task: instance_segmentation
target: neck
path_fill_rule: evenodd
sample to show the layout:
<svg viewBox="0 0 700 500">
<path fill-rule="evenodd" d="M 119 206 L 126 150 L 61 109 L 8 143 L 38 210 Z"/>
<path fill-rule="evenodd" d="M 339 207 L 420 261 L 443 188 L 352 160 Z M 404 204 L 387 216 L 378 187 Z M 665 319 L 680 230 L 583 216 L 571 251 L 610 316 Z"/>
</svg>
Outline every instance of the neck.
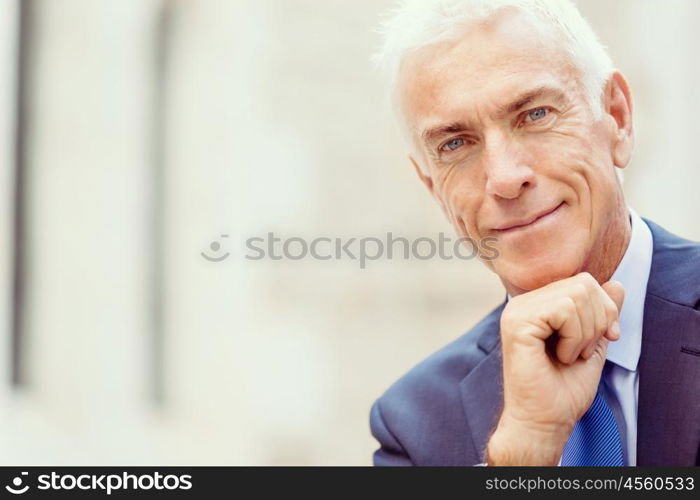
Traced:
<svg viewBox="0 0 700 500">
<path fill-rule="evenodd" d="M 620 215 L 613 218 L 600 239 L 600 244 L 593 248 L 591 252 L 590 257 L 581 270 L 581 272 L 588 272 L 601 284 L 606 283 L 612 276 L 619 265 L 628 247 L 631 237 L 631 222 L 626 207 L 622 206 L 620 211 Z"/>
</svg>

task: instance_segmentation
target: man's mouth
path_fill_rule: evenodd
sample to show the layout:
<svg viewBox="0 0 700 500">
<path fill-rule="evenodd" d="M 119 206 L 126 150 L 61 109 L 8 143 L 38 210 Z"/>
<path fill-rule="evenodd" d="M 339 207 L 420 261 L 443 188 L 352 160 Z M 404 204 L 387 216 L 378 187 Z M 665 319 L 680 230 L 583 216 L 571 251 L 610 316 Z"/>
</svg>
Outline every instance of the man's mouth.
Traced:
<svg viewBox="0 0 700 500">
<path fill-rule="evenodd" d="M 566 202 L 562 202 L 555 207 L 548 209 L 526 218 L 510 221 L 495 228 L 494 231 L 498 234 L 503 234 L 520 230 L 532 227 L 543 221 L 558 211 Z"/>
</svg>

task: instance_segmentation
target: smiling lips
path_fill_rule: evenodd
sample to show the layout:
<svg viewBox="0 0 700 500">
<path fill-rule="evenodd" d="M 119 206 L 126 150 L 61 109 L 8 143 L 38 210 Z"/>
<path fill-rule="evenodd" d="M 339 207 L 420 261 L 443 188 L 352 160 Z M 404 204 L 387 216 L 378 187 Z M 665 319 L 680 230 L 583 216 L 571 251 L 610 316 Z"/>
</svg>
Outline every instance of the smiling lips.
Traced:
<svg viewBox="0 0 700 500">
<path fill-rule="evenodd" d="M 553 208 L 545 210 L 533 216 L 515 221 L 512 221 L 495 228 L 494 231 L 501 233 L 505 233 L 525 228 L 552 214 L 558 210 L 564 203 L 564 201 Z"/>
</svg>

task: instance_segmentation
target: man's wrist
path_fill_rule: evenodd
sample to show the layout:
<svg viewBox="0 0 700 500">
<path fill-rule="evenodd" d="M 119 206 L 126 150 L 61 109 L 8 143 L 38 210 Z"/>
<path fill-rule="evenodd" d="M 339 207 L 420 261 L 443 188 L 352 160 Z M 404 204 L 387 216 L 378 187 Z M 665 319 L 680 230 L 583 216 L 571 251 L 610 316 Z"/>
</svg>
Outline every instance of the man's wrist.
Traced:
<svg viewBox="0 0 700 500">
<path fill-rule="evenodd" d="M 556 466 L 559 462 L 563 449 L 571 430 L 568 426 L 542 426 L 523 424 L 515 424 L 502 419 L 488 442 L 486 452 L 486 465 L 491 466 Z"/>
</svg>

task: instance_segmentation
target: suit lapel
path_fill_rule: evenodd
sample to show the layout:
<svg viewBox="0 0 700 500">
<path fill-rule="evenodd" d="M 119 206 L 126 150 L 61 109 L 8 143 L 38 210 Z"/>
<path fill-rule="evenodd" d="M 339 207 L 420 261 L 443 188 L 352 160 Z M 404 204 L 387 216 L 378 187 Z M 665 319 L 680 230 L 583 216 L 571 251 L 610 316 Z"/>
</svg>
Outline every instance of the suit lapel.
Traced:
<svg viewBox="0 0 700 500">
<path fill-rule="evenodd" d="M 700 439 L 700 346 L 697 339 L 700 328 L 700 313 L 692 308 L 666 301 L 653 295 L 647 295 L 645 307 L 641 357 L 639 364 L 639 391 L 637 437 L 637 466 L 689 466 L 697 464 Z"/>
<path fill-rule="evenodd" d="M 488 355 L 460 382 L 460 391 L 470 433 L 480 461 L 484 461 L 485 448 L 492 431 L 495 427 L 502 408 L 502 359 L 501 355 L 499 321 L 505 303 L 489 315 L 484 323 L 479 342 L 479 347 Z"/>
<path fill-rule="evenodd" d="M 639 364 L 639 381 L 637 435 L 637 466 L 686 466 L 699 465 L 700 427 L 700 311 L 697 310 L 700 298 L 700 245 L 682 239 L 645 219 L 653 234 L 654 250 L 645 303 L 641 354 Z"/>
</svg>

